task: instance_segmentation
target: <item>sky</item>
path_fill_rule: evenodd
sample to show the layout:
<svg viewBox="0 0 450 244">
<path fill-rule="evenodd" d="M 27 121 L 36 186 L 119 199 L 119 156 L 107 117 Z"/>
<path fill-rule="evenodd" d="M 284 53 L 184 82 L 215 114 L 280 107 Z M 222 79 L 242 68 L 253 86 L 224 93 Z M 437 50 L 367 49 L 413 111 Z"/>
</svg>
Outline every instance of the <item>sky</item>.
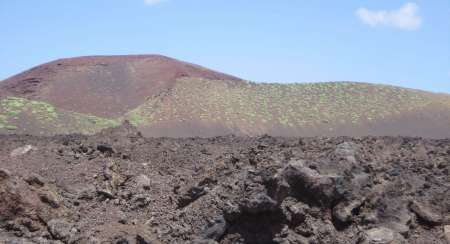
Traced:
<svg viewBox="0 0 450 244">
<path fill-rule="evenodd" d="M 203 0 L 20 0 L 8 1 L 0 1 L 0 81 L 43 63 L 63 58 L 97 55 L 158 54 L 206 67 L 251 81 L 277 83 L 344 81 L 353 81 L 385 84 L 429 91 L 450 93 L 450 0 L 418 0 L 410 2 L 397 0 L 383 1 L 378 0 L 314 1 L 284 0 L 229 0 L 225 1 Z"/>
</svg>

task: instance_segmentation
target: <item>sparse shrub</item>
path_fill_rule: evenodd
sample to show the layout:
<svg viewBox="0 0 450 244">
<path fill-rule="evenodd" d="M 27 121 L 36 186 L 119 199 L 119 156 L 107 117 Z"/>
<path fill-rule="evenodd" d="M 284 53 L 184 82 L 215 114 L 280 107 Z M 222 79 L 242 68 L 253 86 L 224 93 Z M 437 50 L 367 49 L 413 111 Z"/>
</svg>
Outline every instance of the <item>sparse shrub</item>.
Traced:
<svg viewBox="0 0 450 244">
<path fill-rule="evenodd" d="M 47 107 L 46 111 L 50 113 L 54 112 L 55 110 L 56 109 L 52 106 L 48 106 L 50 107 Z"/>
<path fill-rule="evenodd" d="M 10 112 L 9 110 L 9 115 L 13 117 L 17 116 L 21 111 L 20 110 L 16 110 L 15 112 L 15 110 L 11 110 Z"/>
<path fill-rule="evenodd" d="M 322 122 L 324 123 L 328 123 L 330 122 L 326 119 L 323 119 Z"/>
<path fill-rule="evenodd" d="M 5 125 L 1 124 L 0 125 L 0 129 L 6 128 L 5 127 Z"/>
<path fill-rule="evenodd" d="M 9 125 L 5 127 L 7 128 L 5 129 L 10 130 L 17 130 L 17 128 L 18 127 Z"/>
<path fill-rule="evenodd" d="M 7 119 L 7 117 L 3 115 L 0 115 L 0 121 L 6 121 Z"/>
</svg>

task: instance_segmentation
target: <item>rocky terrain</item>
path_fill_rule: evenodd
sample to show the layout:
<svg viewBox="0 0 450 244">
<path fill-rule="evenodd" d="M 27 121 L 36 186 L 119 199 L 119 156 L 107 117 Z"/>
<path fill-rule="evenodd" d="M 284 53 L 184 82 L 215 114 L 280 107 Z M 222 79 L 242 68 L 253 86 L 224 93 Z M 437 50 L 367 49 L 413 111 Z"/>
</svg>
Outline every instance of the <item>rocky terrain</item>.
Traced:
<svg viewBox="0 0 450 244">
<path fill-rule="evenodd" d="M 126 121 L 122 126 L 106 129 L 92 136 L 78 134 L 41 137 L 26 135 L 0 135 L 0 242 L 9 243 L 262 243 L 450 243 L 450 139 L 436 140 L 406 137 L 340 137 L 288 138 L 267 136 L 253 137 L 226 136 L 207 138 L 146 138 Z"/>
</svg>

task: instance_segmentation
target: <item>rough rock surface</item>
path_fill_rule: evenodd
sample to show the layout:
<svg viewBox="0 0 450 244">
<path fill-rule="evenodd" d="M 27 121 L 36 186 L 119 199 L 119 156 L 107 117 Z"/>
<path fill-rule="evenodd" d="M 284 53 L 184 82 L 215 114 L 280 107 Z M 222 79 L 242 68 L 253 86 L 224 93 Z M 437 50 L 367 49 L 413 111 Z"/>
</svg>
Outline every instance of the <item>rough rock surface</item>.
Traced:
<svg viewBox="0 0 450 244">
<path fill-rule="evenodd" d="M 0 243 L 248 243 L 450 243 L 450 140 L 429 140 L 420 138 L 392 137 L 287 138 L 264 136 L 255 138 L 230 136 L 209 138 L 143 138 L 133 126 L 125 124 L 90 137 L 78 135 L 47 137 L 21 136 L 0 136 Z M 36 148 L 23 154 L 10 154 L 16 149 L 28 144 Z"/>
</svg>

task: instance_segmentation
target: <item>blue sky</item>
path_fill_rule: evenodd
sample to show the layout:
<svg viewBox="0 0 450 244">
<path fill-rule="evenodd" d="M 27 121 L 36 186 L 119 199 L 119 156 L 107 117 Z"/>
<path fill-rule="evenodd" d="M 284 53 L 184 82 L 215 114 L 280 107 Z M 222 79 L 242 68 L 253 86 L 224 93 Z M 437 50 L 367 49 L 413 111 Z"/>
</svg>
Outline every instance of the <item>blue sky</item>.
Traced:
<svg viewBox="0 0 450 244">
<path fill-rule="evenodd" d="M 385 1 L 349 0 L 345 1 L 251 0 L 242 1 L 182 0 L 44 0 L 37 1 L 22 0 L 0 1 L 0 80 L 4 79 L 40 64 L 61 58 L 96 55 L 159 54 L 200 65 L 252 81 L 288 83 L 297 82 L 350 81 L 379 83 L 438 92 L 450 93 L 450 0 Z"/>
</svg>

